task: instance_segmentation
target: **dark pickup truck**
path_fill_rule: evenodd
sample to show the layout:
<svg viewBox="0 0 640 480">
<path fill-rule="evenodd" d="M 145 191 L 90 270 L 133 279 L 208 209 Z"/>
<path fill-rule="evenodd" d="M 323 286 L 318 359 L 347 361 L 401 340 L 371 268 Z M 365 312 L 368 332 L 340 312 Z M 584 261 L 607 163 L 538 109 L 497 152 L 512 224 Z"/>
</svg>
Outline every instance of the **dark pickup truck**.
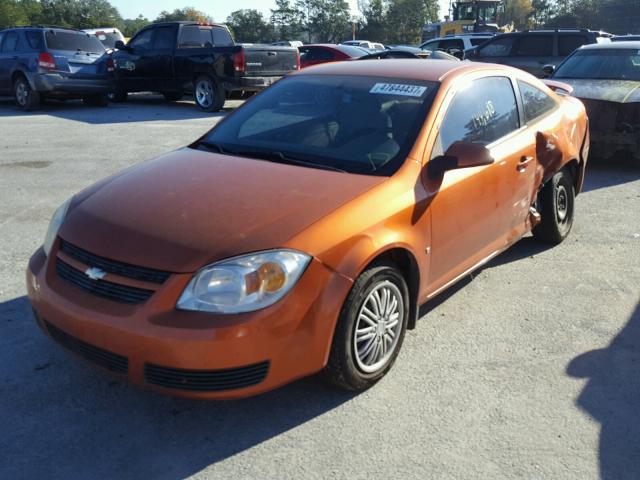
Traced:
<svg viewBox="0 0 640 480">
<path fill-rule="evenodd" d="M 226 98 L 232 92 L 262 90 L 290 72 L 299 69 L 299 53 L 297 48 L 266 45 L 241 46 L 235 44 L 227 28 L 223 25 L 209 24 L 205 25 L 194 22 L 169 22 L 152 24 L 139 31 L 125 46 L 122 42 L 115 43 L 118 50 L 113 54 L 116 68 L 116 87 L 113 99 L 117 101 L 125 101 L 129 92 L 148 91 L 161 92 L 167 100 L 174 101 L 191 92 L 198 107 L 206 111 L 213 112 L 222 109 Z"/>
</svg>

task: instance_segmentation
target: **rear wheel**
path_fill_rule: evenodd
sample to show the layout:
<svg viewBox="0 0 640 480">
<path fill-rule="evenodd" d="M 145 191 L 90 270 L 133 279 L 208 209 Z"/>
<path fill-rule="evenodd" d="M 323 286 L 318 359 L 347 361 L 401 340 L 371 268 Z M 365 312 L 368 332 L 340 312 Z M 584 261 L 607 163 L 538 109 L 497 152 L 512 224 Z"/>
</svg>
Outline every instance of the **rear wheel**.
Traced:
<svg viewBox="0 0 640 480">
<path fill-rule="evenodd" d="M 208 112 L 217 112 L 223 108 L 225 100 L 225 95 L 224 91 L 214 79 L 208 76 L 200 76 L 195 80 L 194 97 L 196 105 L 201 109 Z"/>
<path fill-rule="evenodd" d="M 184 96 L 182 92 L 162 92 L 162 94 L 166 100 L 172 102 L 177 101 L 183 98 L 183 96 Z"/>
<path fill-rule="evenodd" d="M 541 216 L 541 221 L 532 231 L 535 238 L 548 243 L 557 244 L 563 241 L 569 234 L 573 224 L 574 212 L 575 193 L 572 176 L 565 170 L 561 170 L 545 183 L 538 195 L 537 202 L 537 208 Z"/>
<path fill-rule="evenodd" d="M 103 94 L 99 94 L 88 96 L 83 98 L 83 102 L 87 105 L 90 106 L 103 107 L 107 107 L 109 102 L 109 98 L 108 94 L 104 93 Z"/>
<path fill-rule="evenodd" d="M 405 334 L 410 311 L 408 287 L 400 271 L 393 264 L 384 264 L 370 268 L 358 278 L 345 302 L 335 331 L 328 363 L 323 372 L 325 379 L 338 386 L 349 390 L 360 391 L 367 389 L 383 377 L 391 368 L 401 348 Z"/>
<path fill-rule="evenodd" d="M 18 107 L 25 111 L 29 111 L 34 110 L 39 107 L 41 100 L 39 92 L 33 90 L 26 79 L 22 75 L 14 81 L 14 95 L 15 101 Z"/>
</svg>

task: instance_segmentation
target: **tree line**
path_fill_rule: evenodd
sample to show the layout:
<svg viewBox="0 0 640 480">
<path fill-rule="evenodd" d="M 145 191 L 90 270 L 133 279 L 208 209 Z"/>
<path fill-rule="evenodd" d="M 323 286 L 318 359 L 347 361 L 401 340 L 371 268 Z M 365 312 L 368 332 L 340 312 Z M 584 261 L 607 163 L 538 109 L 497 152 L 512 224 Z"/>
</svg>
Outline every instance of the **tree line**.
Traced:
<svg viewBox="0 0 640 480">
<path fill-rule="evenodd" d="M 437 20 L 448 12 L 439 12 L 438 0 L 358 0 L 359 15 L 352 15 L 346 0 L 275 0 L 274 7 L 267 16 L 255 9 L 240 9 L 231 13 L 225 20 L 238 42 L 254 43 L 281 40 L 299 40 L 307 42 L 337 42 L 354 37 L 392 44 L 414 44 L 419 42 L 423 25 Z M 212 22 L 213 18 L 207 14 L 190 7 L 161 12 L 153 21 L 141 15 L 136 18 L 123 18 L 115 7 L 106 0 L 0 0 L 0 29 L 10 26 L 41 24 L 65 26 L 77 28 L 118 27 L 128 38 L 150 22 L 181 20 Z M 512 23 L 517 29 L 532 28 L 585 28 L 600 29 L 614 33 L 640 33 L 640 0 L 504 0 L 504 7 L 499 19 L 501 26 Z"/>
</svg>

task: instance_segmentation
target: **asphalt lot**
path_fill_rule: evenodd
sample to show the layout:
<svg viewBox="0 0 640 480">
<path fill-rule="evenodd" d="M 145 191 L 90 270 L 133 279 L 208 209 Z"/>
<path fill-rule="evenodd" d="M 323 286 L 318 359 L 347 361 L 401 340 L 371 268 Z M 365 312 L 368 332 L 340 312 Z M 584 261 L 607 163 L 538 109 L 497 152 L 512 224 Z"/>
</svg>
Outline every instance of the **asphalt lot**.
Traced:
<svg viewBox="0 0 640 480">
<path fill-rule="evenodd" d="M 161 396 L 126 385 L 75 359 L 43 336 L 33 321 L 25 295 L 24 272 L 29 256 L 41 244 L 51 214 L 64 199 L 95 181 L 132 164 L 183 145 L 198 137 L 222 116 L 199 113 L 189 102 L 168 104 L 156 97 L 140 97 L 130 104 L 88 109 L 78 103 L 53 104 L 34 114 L 19 113 L 8 100 L 0 100 L 0 442 L 0 479 L 180 478 L 327 479 L 427 478 L 432 479 L 640 479 L 640 167 L 589 165 L 585 192 L 578 197 L 575 228 L 566 242 L 550 250 L 526 238 L 482 270 L 422 309 L 424 316 L 407 338 L 394 370 L 374 388 L 357 396 L 336 391 L 311 378 L 256 398 L 232 402 L 195 402 Z"/>
</svg>

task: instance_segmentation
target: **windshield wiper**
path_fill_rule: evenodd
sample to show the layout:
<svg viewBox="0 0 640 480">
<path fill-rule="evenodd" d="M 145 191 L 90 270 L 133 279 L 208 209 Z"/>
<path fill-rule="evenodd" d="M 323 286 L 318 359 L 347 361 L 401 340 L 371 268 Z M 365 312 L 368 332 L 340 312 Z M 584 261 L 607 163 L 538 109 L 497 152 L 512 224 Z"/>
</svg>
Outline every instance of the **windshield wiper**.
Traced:
<svg viewBox="0 0 640 480">
<path fill-rule="evenodd" d="M 309 161 L 278 151 L 255 151 L 251 150 L 249 151 L 235 151 L 231 154 L 242 156 L 271 160 L 281 163 L 303 166 L 322 169 L 344 173 L 347 173 L 347 171 L 331 165 Z"/>
<path fill-rule="evenodd" d="M 228 155 L 233 153 L 227 150 L 219 144 L 218 143 L 208 142 L 200 142 L 195 146 L 199 147 L 203 147 L 209 151 L 213 151 L 218 152 L 218 153 Z"/>
</svg>

